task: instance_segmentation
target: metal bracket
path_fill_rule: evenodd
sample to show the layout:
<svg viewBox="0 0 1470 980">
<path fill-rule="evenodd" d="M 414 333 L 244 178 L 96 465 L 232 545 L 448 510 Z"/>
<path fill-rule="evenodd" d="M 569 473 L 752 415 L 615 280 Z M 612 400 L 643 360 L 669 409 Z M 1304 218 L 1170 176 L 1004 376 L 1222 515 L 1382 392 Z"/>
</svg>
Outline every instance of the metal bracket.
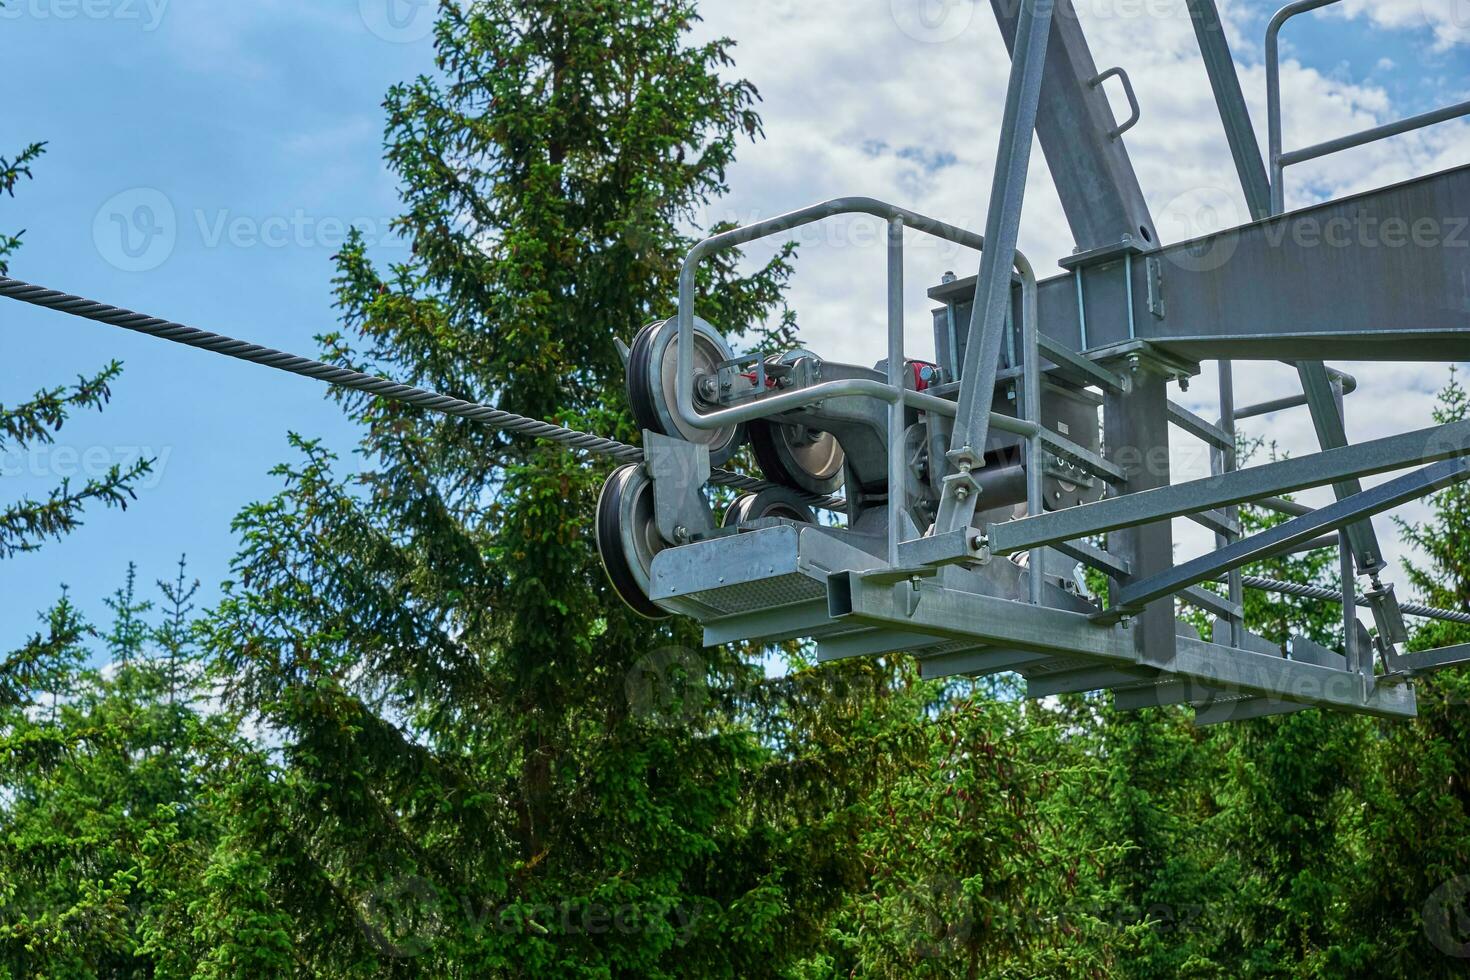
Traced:
<svg viewBox="0 0 1470 980">
<path fill-rule="evenodd" d="M 1150 256 L 1146 259 L 1148 312 L 1158 319 L 1164 319 L 1166 315 L 1164 296 L 1163 271 L 1162 262 L 1158 256 Z"/>
<path fill-rule="evenodd" d="M 982 488 L 972 469 L 975 463 L 973 450 L 968 447 L 958 453 L 952 452 L 946 455 L 950 462 L 958 467 L 958 471 L 944 477 L 941 503 L 950 505 L 947 509 L 952 514 L 950 526 L 962 530 L 968 528 L 973 519 Z"/>
<path fill-rule="evenodd" d="M 672 544 L 682 544 L 706 536 L 715 530 L 716 524 L 703 490 L 712 472 L 708 446 L 669 437 L 646 429 L 643 434 L 646 468 L 653 482 L 655 520 L 659 535 Z"/>
<path fill-rule="evenodd" d="M 1380 639 L 1394 645 L 1408 642 L 1409 636 L 1402 610 L 1394 595 L 1394 585 L 1390 583 L 1382 583 L 1377 587 L 1362 593 L 1370 602 Z"/>
<path fill-rule="evenodd" d="M 978 528 L 963 528 L 953 531 L 925 536 L 901 542 L 898 550 L 899 568 L 929 567 L 950 564 L 986 564 L 990 559 L 988 540 Z"/>
</svg>

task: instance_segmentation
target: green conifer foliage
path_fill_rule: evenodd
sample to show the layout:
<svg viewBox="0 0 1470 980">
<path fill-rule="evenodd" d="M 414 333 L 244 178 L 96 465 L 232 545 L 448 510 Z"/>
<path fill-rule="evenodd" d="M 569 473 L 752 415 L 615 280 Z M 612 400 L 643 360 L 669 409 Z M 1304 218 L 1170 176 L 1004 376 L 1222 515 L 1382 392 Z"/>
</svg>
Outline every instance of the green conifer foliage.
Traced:
<svg viewBox="0 0 1470 980">
<path fill-rule="evenodd" d="M 42 500 L 27 497 L 0 505 L 0 560 L 37 549 L 45 539 L 58 539 L 80 526 L 83 507 L 94 502 L 124 508 L 135 498 L 135 483 L 151 470 L 152 460 L 139 460 L 126 468 L 115 464 L 106 474 L 88 479 L 83 486 L 75 487 L 65 478 Z M 121 374 L 121 365 L 113 361 L 92 377 L 79 377 L 74 385 L 46 388 L 15 404 L 0 403 L 0 452 L 19 453 L 52 443 L 66 420 L 79 410 L 102 409 L 111 398 L 111 384 Z M 43 154 L 45 143 L 27 145 L 14 159 L 0 158 L 0 197 L 13 196 L 20 179 L 32 177 L 31 164 Z M 0 276 L 9 274 L 8 259 L 21 245 L 22 233 L 0 234 Z"/>
</svg>

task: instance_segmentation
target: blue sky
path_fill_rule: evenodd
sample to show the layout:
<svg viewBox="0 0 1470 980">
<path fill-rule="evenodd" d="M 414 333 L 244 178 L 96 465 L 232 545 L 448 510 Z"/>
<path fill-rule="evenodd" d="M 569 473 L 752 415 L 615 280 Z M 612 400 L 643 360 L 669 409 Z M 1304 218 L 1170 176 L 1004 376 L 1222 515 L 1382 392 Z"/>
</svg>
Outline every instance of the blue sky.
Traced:
<svg viewBox="0 0 1470 980">
<path fill-rule="evenodd" d="M 382 98 L 389 85 L 432 69 L 429 6 L 407 0 L 268 0 L 228 4 L 189 0 L 13 0 L 0 15 L 0 63 L 7 71 L 0 156 L 36 139 L 49 142 L 32 180 L 0 204 L 0 231 L 27 230 L 12 275 L 303 354 L 316 353 L 312 335 L 331 328 L 330 259 L 348 224 L 364 228 L 383 262 L 405 253 L 384 228 L 397 206 L 396 185 L 381 163 Z M 94 617 L 132 559 L 145 583 L 170 575 L 180 553 L 187 553 L 209 603 L 236 546 L 229 522 L 242 505 L 275 492 L 268 468 L 288 457 L 285 434 L 296 429 L 350 456 L 355 436 L 318 384 L 8 302 L 0 307 L 0 402 L 10 403 L 118 358 L 126 367 L 107 412 L 72 419 L 50 449 L 0 458 L 4 499 L 43 492 L 59 478 L 146 453 L 159 461 L 128 512 L 93 510 L 70 538 L 0 564 L 0 650 L 15 646 L 64 583 Z M 730 208 L 744 218 L 847 193 L 869 193 L 978 226 L 1004 69 L 989 12 L 963 0 L 920 0 L 966 19 L 952 37 L 916 39 L 904 26 L 906 0 L 724 0 L 706 5 L 707 29 L 737 38 L 737 66 L 763 89 L 769 141 L 748 149 L 731 175 Z M 1348 0 L 1347 14 L 1305 19 L 1288 30 L 1288 121 L 1342 131 L 1351 120 L 1380 121 L 1470 95 L 1470 56 L 1461 40 L 1470 28 L 1470 0 L 1368 6 Z M 1138 82 L 1146 116 L 1129 140 L 1155 209 L 1212 182 L 1229 187 L 1223 148 L 1198 100 L 1208 96 L 1171 0 L 1086 0 L 1078 5 L 1097 25 L 1098 64 L 1124 63 Z M 1430 139 L 1403 143 L 1302 173 L 1303 193 L 1334 193 L 1406 171 L 1470 161 L 1466 127 L 1452 125 Z M 803 257 L 794 299 L 816 338 L 847 309 L 851 266 L 873 256 L 842 253 L 840 263 Z M 1259 37 L 1272 3 L 1225 4 L 1252 101 L 1259 100 Z M 1054 201 L 1041 192 L 1029 203 L 1025 244 L 1034 255 L 1059 256 Z M 1419 424 L 1443 369 L 1384 377 L 1416 395 L 1402 421 Z M 922 322 L 924 290 L 951 256 L 911 272 L 911 307 Z M 879 78 L 872 66 L 887 63 L 896 76 Z"/>
</svg>

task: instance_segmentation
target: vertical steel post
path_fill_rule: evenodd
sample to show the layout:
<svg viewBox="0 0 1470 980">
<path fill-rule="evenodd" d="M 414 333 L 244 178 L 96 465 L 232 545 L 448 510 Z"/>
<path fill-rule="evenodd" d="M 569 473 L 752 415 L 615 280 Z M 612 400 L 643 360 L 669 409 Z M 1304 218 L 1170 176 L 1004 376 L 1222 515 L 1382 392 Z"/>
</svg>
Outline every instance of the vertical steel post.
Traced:
<svg viewBox="0 0 1470 980">
<path fill-rule="evenodd" d="M 1220 473 L 1233 472 L 1237 467 L 1235 406 L 1232 362 L 1223 359 L 1219 364 L 1220 429 L 1231 439 L 1232 445 L 1229 449 L 1222 448 L 1218 454 Z M 1231 604 L 1236 608 L 1243 608 L 1243 586 L 1242 575 L 1239 569 L 1232 569 L 1228 574 L 1228 593 Z M 1243 647 L 1245 639 L 1245 629 L 1242 616 L 1230 616 L 1229 621 L 1232 647 Z M 1216 533 L 1217 547 L 1222 547 L 1232 542 L 1234 535 Z M 1238 520 L 1240 512 L 1238 505 L 1225 509 L 1226 516 L 1232 520 Z"/>
<path fill-rule="evenodd" d="M 1012 276 L 1050 27 L 1055 0 L 1022 0 L 989 205 L 980 273 L 978 277 L 969 336 L 965 354 L 956 423 L 951 442 L 951 457 L 961 472 L 983 465 L 1005 317 L 1012 301 Z M 936 528 L 942 533 L 968 526 L 973 516 L 975 496 L 945 492 Z"/>
<path fill-rule="evenodd" d="M 889 218 L 887 226 L 888 350 L 888 383 L 900 392 L 905 386 L 903 267 L 903 245 L 904 223 L 900 217 Z M 901 535 L 901 517 L 906 500 L 908 470 L 904 444 L 906 405 L 899 397 L 888 404 L 888 505 L 887 548 L 889 565 L 898 566 Z"/>
<path fill-rule="evenodd" d="M 1089 348 L 1084 287 L 1082 275 L 1082 269 L 1079 265 L 1074 271 L 1078 311 L 1079 335 L 1080 340 L 1079 351 L 1086 352 Z"/>
<path fill-rule="evenodd" d="M 1358 623 L 1356 605 L 1356 586 L 1352 555 L 1347 532 L 1345 528 L 1339 532 L 1339 562 L 1342 597 L 1342 609 L 1344 633 L 1344 651 L 1347 670 L 1362 675 L 1362 653 L 1358 639 Z"/>
<path fill-rule="evenodd" d="M 1114 488 L 1120 494 L 1170 486 L 1169 431 L 1166 378 L 1145 361 L 1133 361 L 1132 368 L 1132 389 L 1130 394 L 1107 392 L 1104 407 L 1104 441 L 1108 458 L 1126 471 L 1127 487 Z M 1161 520 L 1109 533 L 1107 540 L 1108 550 L 1128 563 L 1133 574 L 1110 582 L 1111 601 L 1116 604 L 1120 587 L 1170 569 L 1174 563 L 1171 521 Z M 1143 663 L 1166 668 L 1172 664 L 1176 650 L 1176 621 L 1173 596 L 1149 603 L 1133 620 L 1129 630 Z"/>
<path fill-rule="evenodd" d="M 1039 328 L 1035 316 L 1022 314 L 1023 396 L 1022 417 L 1038 426 L 1037 430 L 1026 438 L 1026 484 L 1028 517 L 1040 514 L 1044 507 L 1044 495 L 1040 427 L 1042 423 L 1041 392 L 1042 375 L 1040 363 Z M 1028 557 L 1029 596 L 1031 602 L 1036 605 L 1043 604 L 1044 591 L 1043 568 L 1045 561 L 1045 548 L 1038 547 L 1030 549 Z"/>
</svg>

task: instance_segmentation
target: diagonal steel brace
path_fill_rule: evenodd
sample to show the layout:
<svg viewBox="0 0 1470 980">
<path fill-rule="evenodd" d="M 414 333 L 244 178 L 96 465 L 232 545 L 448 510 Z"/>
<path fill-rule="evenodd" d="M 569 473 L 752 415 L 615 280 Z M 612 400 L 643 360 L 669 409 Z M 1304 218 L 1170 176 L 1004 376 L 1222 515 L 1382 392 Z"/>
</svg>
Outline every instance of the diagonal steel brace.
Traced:
<svg viewBox="0 0 1470 980">
<path fill-rule="evenodd" d="M 980 273 L 977 279 L 970 335 L 972 339 L 965 352 L 959 403 L 949 456 L 961 479 L 946 485 L 935 528 L 941 533 L 970 526 L 977 497 L 963 488 L 968 471 L 983 466 L 1001 344 L 1012 299 L 1012 268 L 1016 246 L 1055 0 L 1021 0 L 1020 20 L 1010 74 L 989 205 Z"/>
<path fill-rule="evenodd" d="M 1387 566 L 1371 519 L 1364 520 L 1344 528 L 1359 574 L 1368 576 L 1373 588 L 1367 595 L 1383 641 L 1391 646 L 1408 641 L 1407 635 L 1401 635 L 1403 618 L 1394 593 L 1382 585 L 1379 573 Z M 1324 450 L 1348 446 L 1342 411 L 1331 379 L 1322 361 L 1296 363 L 1320 445 Z M 1352 479 L 1333 484 L 1335 496 L 1340 502 L 1362 491 L 1360 480 Z"/>
<path fill-rule="evenodd" d="M 1470 478 L 1470 459 L 1462 457 L 1439 462 L 1286 522 L 1175 567 L 1164 573 L 1127 584 L 1117 592 L 1117 605 L 1093 618 L 1106 623 L 1135 613 L 1148 603 L 1251 562 L 1274 554 L 1326 531 L 1335 530 Z"/>
</svg>

